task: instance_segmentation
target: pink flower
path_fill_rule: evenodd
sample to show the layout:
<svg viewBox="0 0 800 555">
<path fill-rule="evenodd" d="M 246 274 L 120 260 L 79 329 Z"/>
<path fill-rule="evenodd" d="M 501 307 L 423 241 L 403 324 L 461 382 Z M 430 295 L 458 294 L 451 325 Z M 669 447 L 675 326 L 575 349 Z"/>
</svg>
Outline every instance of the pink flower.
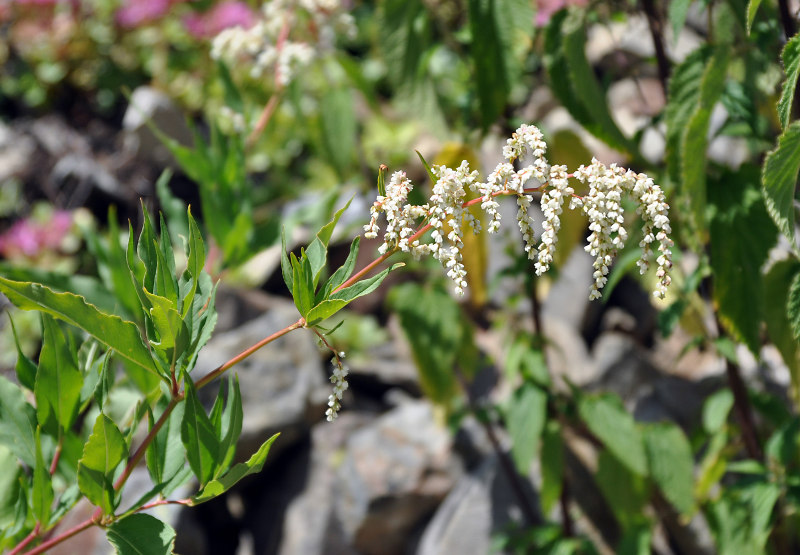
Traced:
<svg viewBox="0 0 800 555">
<path fill-rule="evenodd" d="M 246 3 L 241 1 L 228 0 L 216 5 L 210 10 L 204 13 L 190 15 L 184 18 L 184 25 L 190 34 L 197 38 L 210 38 L 217 35 L 225 28 L 237 26 L 248 28 L 255 23 L 255 15 Z"/>
<path fill-rule="evenodd" d="M 553 14 L 570 5 L 579 6 L 585 6 L 588 2 L 588 0 L 536 0 L 536 19 L 535 21 L 537 26 L 543 26 L 548 23 Z"/>
<path fill-rule="evenodd" d="M 56 210 L 52 215 L 50 221 L 43 223 L 28 219 L 19 220 L 9 229 L 0 236 L 0 254 L 8 258 L 16 254 L 20 254 L 32 258 L 45 249 L 56 249 L 60 247 L 63 239 L 72 226 L 72 214 L 67 211 Z"/>
<path fill-rule="evenodd" d="M 117 23 L 123 27 L 132 28 L 140 26 L 154 21 L 159 19 L 168 13 L 171 6 L 177 0 L 128 0 L 123 7 L 116 11 L 116 17 Z"/>
</svg>

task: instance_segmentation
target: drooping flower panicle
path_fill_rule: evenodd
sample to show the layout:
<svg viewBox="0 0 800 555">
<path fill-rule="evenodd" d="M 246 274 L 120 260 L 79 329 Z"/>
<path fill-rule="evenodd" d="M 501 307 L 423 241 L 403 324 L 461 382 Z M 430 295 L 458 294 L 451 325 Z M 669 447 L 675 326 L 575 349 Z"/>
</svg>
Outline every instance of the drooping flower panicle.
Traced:
<svg viewBox="0 0 800 555">
<path fill-rule="evenodd" d="M 433 166 L 432 171 L 436 179 L 428 204 L 408 205 L 407 200 L 413 185 L 404 172 L 396 172 L 387 186 L 385 196 L 380 196 L 372 206 L 370 223 L 364 227 L 366 238 L 376 238 L 380 231 L 377 219 L 384 212 L 387 221 L 380 252 L 384 254 L 394 249 L 409 252 L 416 257 L 428 254 L 439 260 L 454 283 L 456 294 L 463 294 L 466 283 L 466 270 L 462 262 L 463 232 L 465 223 L 476 233 L 481 232 L 481 223 L 465 207 L 479 202 L 489 219 L 488 232 L 495 233 L 500 225 L 498 196 L 515 196 L 518 207 L 517 220 L 529 258 L 536 261 L 534 266 L 537 276 L 546 272 L 553 260 L 564 207 L 583 210 L 588 217 L 590 234 L 585 248 L 595 259 L 590 300 L 599 298 L 616 255 L 628 237 L 622 203 L 623 196 L 628 195 L 638 203 L 638 211 L 644 222 L 644 236 L 640 244 L 642 255 L 638 263 L 641 273 L 646 272 L 654 255 L 652 244 L 658 240 L 657 272 L 658 284 L 654 295 L 663 298 L 670 283 L 671 249 L 673 245 L 667 205 L 663 191 L 647 176 L 613 165 L 605 166 L 594 158 L 589 166 L 581 166 L 570 176 L 566 165 L 551 166 L 545 157 L 547 147 L 540 130 L 534 126 L 522 125 L 508 140 L 502 151 L 507 162 L 500 163 L 484 182 L 478 181 L 478 174 L 464 162 L 455 170 L 442 166 Z M 544 217 L 542 233 L 537 246 L 529 210 L 535 192 L 541 192 L 540 204 Z M 583 198 L 576 196 L 569 180 L 571 176 L 586 184 L 590 190 Z M 514 169 L 514 161 L 532 156 L 533 162 L 519 170 Z M 468 189 L 475 192 L 480 198 L 465 203 Z M 430 242 L 421 241 L 423 231 L 431 229 Z M 537 183 L 528 185 L 533 178 Z"/>
</svg>

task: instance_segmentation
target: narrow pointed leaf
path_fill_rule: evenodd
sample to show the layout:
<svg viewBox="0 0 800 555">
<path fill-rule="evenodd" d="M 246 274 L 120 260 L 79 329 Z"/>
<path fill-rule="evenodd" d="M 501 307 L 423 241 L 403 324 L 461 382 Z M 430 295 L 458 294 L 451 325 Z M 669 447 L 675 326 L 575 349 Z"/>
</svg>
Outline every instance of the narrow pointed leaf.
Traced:
<svg viewBox="0 0 800 555">
<path fill-rule="evenodd" d="M 404 263 L 396 263 L 389 268 L 370 278 L 359 281 L 351 286 L 340 290 L 334 293 L 330 296 L 330 300 L 335 300 L 340 299 L 349 302 L 357 298 L 368 294 L 372 292 L 377 288 L 390 272 L 405 265 Z"/>
<path fill-rule="evenodd" d="M 33 483 L 32 498 L 33 512 L 37 522 L 41 524 L 43 531 L 48 528 L 54 495 L 51 478 L 49 472 L 49 466 L 44 460 L 42 454 L 40 438 L 40 429 L 37 429 L 35 438 L 36 448 L 35 466 L 33 472 Z"/>
<path fill-rule="evenodd" d="M 195 496 L 192 499 L 192 505 L 196 505 L 212 499 L 220 495 L 229 489 L 240 480 L 248 475 L 260 472 L 263 467 L 265 461 L 272 443 L 276 440 L 279 434 L 276 434 L 263 443 L 257 452 L 252 455 L 246 462 L 237 464 L 221 477 L 210 482 Z"/>
<path fill-rule="evenodd" d="M 35 381 L 35 377 L 37 370 L 36 364 L 28 357 L 22 351 L 15 326 L 9 312 L 9 319 L 11 326 L 17 352 L 17 361 L 15 367 L 16 374 L 20 384 L 33 392 Z"/>
<path fill-rule="evenodd" d="M 186 388 L 185 407 L 181 427 L 181 438 L 186 451 L 186 456 L 193 471 L 201 485 L 206 483 L 212 478 L 217 466 L 217 460 L 219 453 L 219 443 L 213 425 L 210 420 L 197 396 L 195 389 L 190 379 L 183 380 Z"/>
<path fill-rule="evenodd" d="M 789 289 L 787 301 L 787 312 L 790 325 L 796 341 L 800 341 L 800 273 L 797 273 L 792 280 Z"/>
<path fill-rule="evenodd" d="M 293 289 L 292 294 L 294 302 L 301 315 L 305 316 L 312 307 L 314 298 L 313 277 L 311 274 L 310 264 L 306 256 L 302 256 L 300 262 L 292 252 L 291 257 L 291 261 L 293 272 Z"/>
<path fill-rule="evenodd" d="M 227 396 L 225 408 L 221 415 L 220 426 L 217 432 L 220 442 L 220 454 L 221 460 L 215 477 L 218 477 L 228 466 L 233 459 L 236 452 L 237 443 L 242 429 L 243 418 L 242 399 L 238 381 L 238 377 L 231 375 L 228 380 Z"/>
<path fill-rule="evenodd" d="M 37 406 L 37 417 L 40 424 L 58 434 L 69 431 L 77 415 L 83 378 L 69 347 L 68 342 L 57 322 L 48 315 L 42 314 L 43 342 L 34 390 Z"/>
<path fill-rule="evenodd" d="M 38 284 L 17 282 L 0 277 L 0 290 L 17 306 L 25 310 L 39 310 L 63 320 L 83 330 L 105 345 L 113 349 L 124 358 L 150 372 L 155 372 L 154 365 L 149 353 L 142 340 L 136 325 L 117 316 L 104 313 L 86 302 L 82 297 L 69 293 L 56 293 L 49 289 Z"/>
<path fill-rule="evenodd" d="M 336 289 L 348 279 L 354 270 L 359 249 L 360 241 L 360 236 L 356 236 L 351 244 L 349 253 L 347 258 L 343 265 L 338 268 L 327 282 L 325 290 L 326 292 L 325 296 L 326 298 Z"/>
<path fill-rule="evenodd" d="M 547 396 L 544 391 L 531 383 L 526 382 L 515 392 L 511 399 L 506 418 L 507 428 L 512 441 L 511 454 L 517 469 L 523 477 L 529 474 L 532 461 L 537 456 L 542 433 L 546 419 L 546 412 Z"/>
<path fill-rule="evenodd" d="M 112 420 L 101 413 L 97 418 L 91 435 L 85 446 L 78 468 L 78 483 L 82 493 L 94 504 L 102 508 L 105 514 L 113 513 L 116 503 L 116 494 L 113 488 L 114 471 L 125 459 L 127 455 L 127 448 L 124 437 Z"/>
<path fill-rule="evenodd" d="M 418 157 L 425 168 L 428 175 L 432 182 L 433 183 L 437 183 L 438 179 L 425 159 L 419 151 L 415 151 Z"/>
<path fill-rule="evenodd" d="M 202 274 L 205 263 L 205 247 L 200 230 L 196 222 L 191 213 L 191 206 L 187 210 L 189 226 L 189 239 L 188 243 L 189 251 L 188 257 L 187 270 L 192 278 L 192 287 L 183 300 L 183 312 L 182 316 L 184 320 L 191 309 L 193 300 L 196 293 L 200 276 Z"/>
<path fill-rule="evenodd" d="M 343 207 L 336 211 L 331 221 L 322 227 L 316 236 L 317 236 L 325 247 L 327 247 L 329 243 L 335 228 L 341 216 L 347 209 L 350 205 L 352 201 L 352 196 Z"/>
<path fill-rule="evenodd" d="M 118 555 L 171 555 L 173 551 L 176 532 L 167 524 L 148 514 L 139 513 L 130 515 L 115 522 L 109 526 L 106 533 L 108 541 L 114 546 Z"/>
<path fill-rule="evenodd" d="M 287 251 L 287 248 L 285 234 L 285 230 L 282 226 L 281 231 L 281 270 L 283 278 L 289 292 L 293 292 L 293 272 Z"/>
<path fill-rule="evenodd" d="M 143 285 L 147 290 L 153 291 L 156 277 L 156 273 L 158 261 L 157 237 L 149 213 L 142 202 L 143 223 L 143 227 L 138 239 L 136 251 L 138 255 L 139 259 L 143 263 L 145 271 Z"/>
<path fill-rule="evenodd" d="M 154 483 L 159 484 L 170 480 L 184 467 L 185 451 L 181 439 L 181 426 L 184 415 L 185 403 L 179 403 L 175 408 L 159 431 L 151 444 L 147 448 L 145 456 L 148 470 Z M 152 414 L 149 414 L 151 429 L 153 422 Z"/>
</svg>

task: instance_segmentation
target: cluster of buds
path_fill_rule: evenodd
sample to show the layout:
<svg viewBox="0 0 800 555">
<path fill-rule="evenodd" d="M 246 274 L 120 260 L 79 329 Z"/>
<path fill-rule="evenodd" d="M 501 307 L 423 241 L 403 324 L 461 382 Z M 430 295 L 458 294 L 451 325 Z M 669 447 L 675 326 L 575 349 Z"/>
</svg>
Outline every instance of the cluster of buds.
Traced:
<svg viewBox="0 0 800 555">
<path fill-rule="evenodd" d="M 370 223 L 364 227 L 366 238 L 376 238 L 379 233 L 378 218 L 383 212 L 387 221 L 380 250 L 382 254 L 397 249 L 418 257 L 429 254 L 440 261 L 455 284 L 456 294 L 464 294 L 466 271 L 462 262 L 463 226 L 469 224 L 475 233 L 481 231 L 481 223 L 465 208 L 478 202 L 489 218 L 488 231 L 494 234 L 500 227 L 497 196 L 515 196 L 518 207 L 517 219 L 529 260 L 535 260 L 535 271 L 538 276 L 549 270 L 556 248 L 561 215 L 566 204 L 569 209 L 582 209 L 588 217 L 590 234 L 585 248 L 595 259 L 591 300 L 599 298 L 614 258 L 628 237 L 621 201 L 625 193 L 638 203 L 638 211 L 644 222 L 644 236 L 639 245 L 643 252 L 638 264 L 642 274 L 646 271 L 654 255 L 652 243 L 658 241 L 657 273 L 658 285 L 654 293 L 655 297 L 664 298 L 670 278 L 672 240 L 667 205 L 663 192 L 649 177 L 612 165 L 608 167 L 596 160 L 570 174 L 565 166 L 551 166 L 545 157 L 547 147 L 539 128 L 523 125 L 511 136 L 503 150 L 505 162 L 500 163 L 483 183 L 465 161 L 456 170 L 436 165 L 432 171 L 437 180 L 428 204 L 411 205 L 406 202 L 413 185 L 404 172 L 396 172 L 386 188 L 386 194 L 378 197 L 371 209 Z M 533 192 L 541 193 L 541 208 L 544 216 L 543 231 L 537 245 L 529 212 Z M 588 195 L 577 197 L 569 180 L 570 176 L 589 186 Z M 515 160 L 532 157 L 532 163 L 518 170 L 514 166 Z M 465 203 L 468 189 L 478 195 L 479 199 Z M 423 233 L 432 228 L 430 243 L 422 241 Z"/>
<path fill-rule="evenodd" d="M 329 395 L 328 402 L 328 408 L 326 412 L 327 421 L 331 422 L 336 419 L 341 408 L 341 402 L 344 392 L 348 389 L 349 385 L 347 380 L 348 368 L 343 364 L 342 360 L 345 356 L 345 352 L 334 352 L 334 357 L 330 360 L 334 366 L 334 370 L 330 378 L 330 380 L 333 385 L 333 392 Z"/>
<path fill-rule="evenodd" d="M 250 28 L 234 27 L 223 30 L 212 41 L 211 58 L 225 60 L 234 64 L 249 63 L 250 75 L 255 79 L 274 73 L 277 86 L 284 87 L 290 83 L 294 76 L 313 61 L 320 52 L 331 47 L 337 34 L 353 35 L 355 29 L 354 20 L 339 0 L 273 0 L 263 5 L 261 19 Z M 307 33 L 300 33 L 300 21 L 306 21 Z"/>
</svg>

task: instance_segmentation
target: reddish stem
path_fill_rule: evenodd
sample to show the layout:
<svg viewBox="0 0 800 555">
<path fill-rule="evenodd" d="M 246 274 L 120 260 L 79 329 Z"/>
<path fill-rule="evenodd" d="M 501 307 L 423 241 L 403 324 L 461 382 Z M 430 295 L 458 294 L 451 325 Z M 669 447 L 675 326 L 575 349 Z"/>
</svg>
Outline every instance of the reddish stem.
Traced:
<svg viewBox="0 0 800 555">
<path fill-rule="evenodd" d="M 98 523 L 94 514 L 92 517 L 52 539 L 44 542 L 26 553 L 25 555 L 35 555 L 43 553 L 55 546 L 83 531 Z M 19 545 L 18 548 L 10 553 L 17 553 L 19 548 Z"/>
<path fill-rule="evenodd" d="M 37 523 L 31 533 L 22 540 L 13 550 L 9 552 L 9 555 L 16 555 L 20 552 L 39 535 L 41 527 L 39 522 Z"/>
</svg>

